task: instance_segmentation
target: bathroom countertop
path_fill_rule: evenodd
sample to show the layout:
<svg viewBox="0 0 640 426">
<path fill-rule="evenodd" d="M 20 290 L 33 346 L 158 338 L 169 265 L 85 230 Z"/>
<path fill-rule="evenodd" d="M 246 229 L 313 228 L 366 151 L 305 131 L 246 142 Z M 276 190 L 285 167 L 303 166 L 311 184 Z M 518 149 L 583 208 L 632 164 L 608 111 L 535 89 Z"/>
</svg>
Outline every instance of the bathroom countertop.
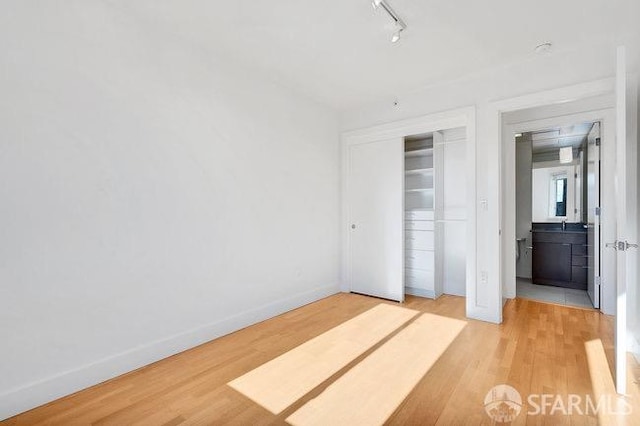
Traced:
<svg viewBox="0 0 640 426">
<path fill-rule="evenodd" d="M 534 229 L 530 232 L 545 233 L 574 233 L 579 234 L 588 232 L 587 231 L 587 229 L 578 230 L 574 229 L 569 230 L 555 229 Z"/>
<path fill-rule="evenodd" d="M 533 222 L 531 232 L 561 233 L 576 233 L 580 234 L 589 232 L 584 223 L 571 222 L 565 223 L 565 229 L 563 229 L 563 224 L 560 222 Z"/>
</svg>

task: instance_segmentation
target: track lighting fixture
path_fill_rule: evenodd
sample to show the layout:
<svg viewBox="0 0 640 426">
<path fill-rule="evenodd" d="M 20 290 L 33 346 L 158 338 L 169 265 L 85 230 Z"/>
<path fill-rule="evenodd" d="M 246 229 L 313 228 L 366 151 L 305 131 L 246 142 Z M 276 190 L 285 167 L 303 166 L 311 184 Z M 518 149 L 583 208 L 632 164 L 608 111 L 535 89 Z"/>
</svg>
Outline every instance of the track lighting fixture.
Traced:
<svg viewBox="0 0 640 426">
<path fill-rule="evenodd" d="M 391 38 L 391 42 L 393 43 L 397 43 L 400 39 L 401 37 L 401 33 L 403 30 L 403 28 L 398 28 L 393 34 Z"/>
<path fill-rule="evenodd" d="M 391 18 L 395 23 L 396 29 L 391 38 L 391 43 L 397 43 L 401 37 L 401 33 L 408 27 L 405 23 L 391 7 L 386 0 L 372 0 L 372 5 L 374 9 L 382 8 Z"/>
</svg>

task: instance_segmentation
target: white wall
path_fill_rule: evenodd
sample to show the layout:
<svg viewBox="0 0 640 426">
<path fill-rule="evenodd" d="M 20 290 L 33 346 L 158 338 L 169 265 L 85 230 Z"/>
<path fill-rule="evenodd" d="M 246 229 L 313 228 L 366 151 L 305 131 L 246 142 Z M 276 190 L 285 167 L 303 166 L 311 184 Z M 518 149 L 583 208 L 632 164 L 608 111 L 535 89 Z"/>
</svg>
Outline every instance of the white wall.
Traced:
<svg viewBox="0 0 640 426">
<path fill-rule="evenodd" d="M 0 21 L 0 233 L 0 419 L 193 346 L 239 328 L 339 291 L 339 164 L 338 123 L 334 113 L 223 59 L 189 46 L 143 22 L 112 13 L 107 2 L 72 0 L 62 6 L 56 2 L 16 1 L 4 3 Z"/>
<path fill-rule="evenodd" d="M 475 105 L 477 111 L 476 166 L 476 203 L 477 208 L 476 227 L 477 231 L 475 248 L 477 255 L 476 280 L 476 294 L 471 295 L 476 306 L 489 312 L 500 312 L 498 304 L 501 293 L 499 251 L 500 207 L 496 193 L 500 180 L 500 159 L 495 156 L 496 134 L 500 130 L 492 109 L 492 103 L 499 100 L 605 78 L 612 78 L 615 74 L 615 44 L 592 45 L 569 51 L 558 51 L 550 55 L 532 56 L 522 61 L 488 70 L 458 80 L 391 97 L 385 100 L 347 111 L 342 114 L 342 130 L 362 128 L 369 126 L 471 105 Z M 501 315 L 490 314 L 478 318 L 501 322 Z M 631 59 L 632 71 L 637 68 L 637 50 Z M 394 99 L 398 99 L 398 106 L 394 107 Z M 638 40 L 632 40 L 629 44 L 635 43 L 634 50 Z"/>
</svg>

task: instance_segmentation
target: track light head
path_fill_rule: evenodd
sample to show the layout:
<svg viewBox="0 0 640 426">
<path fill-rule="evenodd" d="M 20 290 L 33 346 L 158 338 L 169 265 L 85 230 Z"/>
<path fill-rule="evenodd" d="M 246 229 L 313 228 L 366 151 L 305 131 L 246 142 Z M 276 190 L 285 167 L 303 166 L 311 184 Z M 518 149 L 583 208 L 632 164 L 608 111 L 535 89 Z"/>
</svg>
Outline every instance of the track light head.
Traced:
<svg viewBox="0 0 640 426">
<path fill-rule="evenodd" d="M 401 28 L 394 32 L 391 38 L 391 42 L 393 43 L 397 43 L 401 38 L 401 32 L 404 30 Z"/>
<path fill-rule="evenodd" d="M 372 0 L 372 5 L 374 9 L 380 8 L 385 11 L 388 16 L 395 22 L 396 30 L 391 38 L 391 43 L 396 43 L 400 40 L 401 36 L 401 32 L 405 30 L 407 27 L 406 23 L 404 22 L 392 8 L 386 0 Z"/>
</svg>

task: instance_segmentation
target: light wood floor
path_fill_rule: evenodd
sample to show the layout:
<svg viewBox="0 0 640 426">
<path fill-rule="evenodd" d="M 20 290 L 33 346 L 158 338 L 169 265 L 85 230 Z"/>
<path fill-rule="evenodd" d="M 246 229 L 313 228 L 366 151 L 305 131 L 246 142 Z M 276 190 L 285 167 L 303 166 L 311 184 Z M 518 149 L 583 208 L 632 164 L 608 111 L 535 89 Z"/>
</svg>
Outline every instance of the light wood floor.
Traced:
<svg viewBox="0 0 640 426">
<path fill-rule="evenodd" d="M 104 383 L 6 420 L 2 425 L 70 424 L 139 424 L 162 425 L 195 424 L 285 424 L 285 419 L 385 342 L 381 342 L 280 414 L 274 415 L 229 387 L 228 382 L 380 303 L 392 303 L 359 295 L 338 294 L 237 332 Z M 461 425 L 492 424 L 483 407 L 484 397 L 491 387 L 504 383 L 514 387 L 524 396 L 535 393 L 566 395 L 570 393 L 595 396 L 610 382 L 613 353 L 613 318 L 594 311 L 547 304 L 516 298 L 506 303 L 503 324 L 497 325 L 471 320 L 445 352 L 388 420 L 388 424 L 443 425 Z M 629 401 L 633 404 L 634 414 L 614 422 L 592 416 L 527 416 L 523 411 L 513 424 L 577 425 L 582 424 L 639 424 L 638 386 L 632 378 L 640 376 L 640 370 L 630 357 Z M 464 320 L 464 298 L 444 296 L 436 301 L 409 296 L 404 307 Z M 601 339 L 606 359 L 602 357 L 599 367 L 590 366 L 584 342 Z"/>
</svg>

